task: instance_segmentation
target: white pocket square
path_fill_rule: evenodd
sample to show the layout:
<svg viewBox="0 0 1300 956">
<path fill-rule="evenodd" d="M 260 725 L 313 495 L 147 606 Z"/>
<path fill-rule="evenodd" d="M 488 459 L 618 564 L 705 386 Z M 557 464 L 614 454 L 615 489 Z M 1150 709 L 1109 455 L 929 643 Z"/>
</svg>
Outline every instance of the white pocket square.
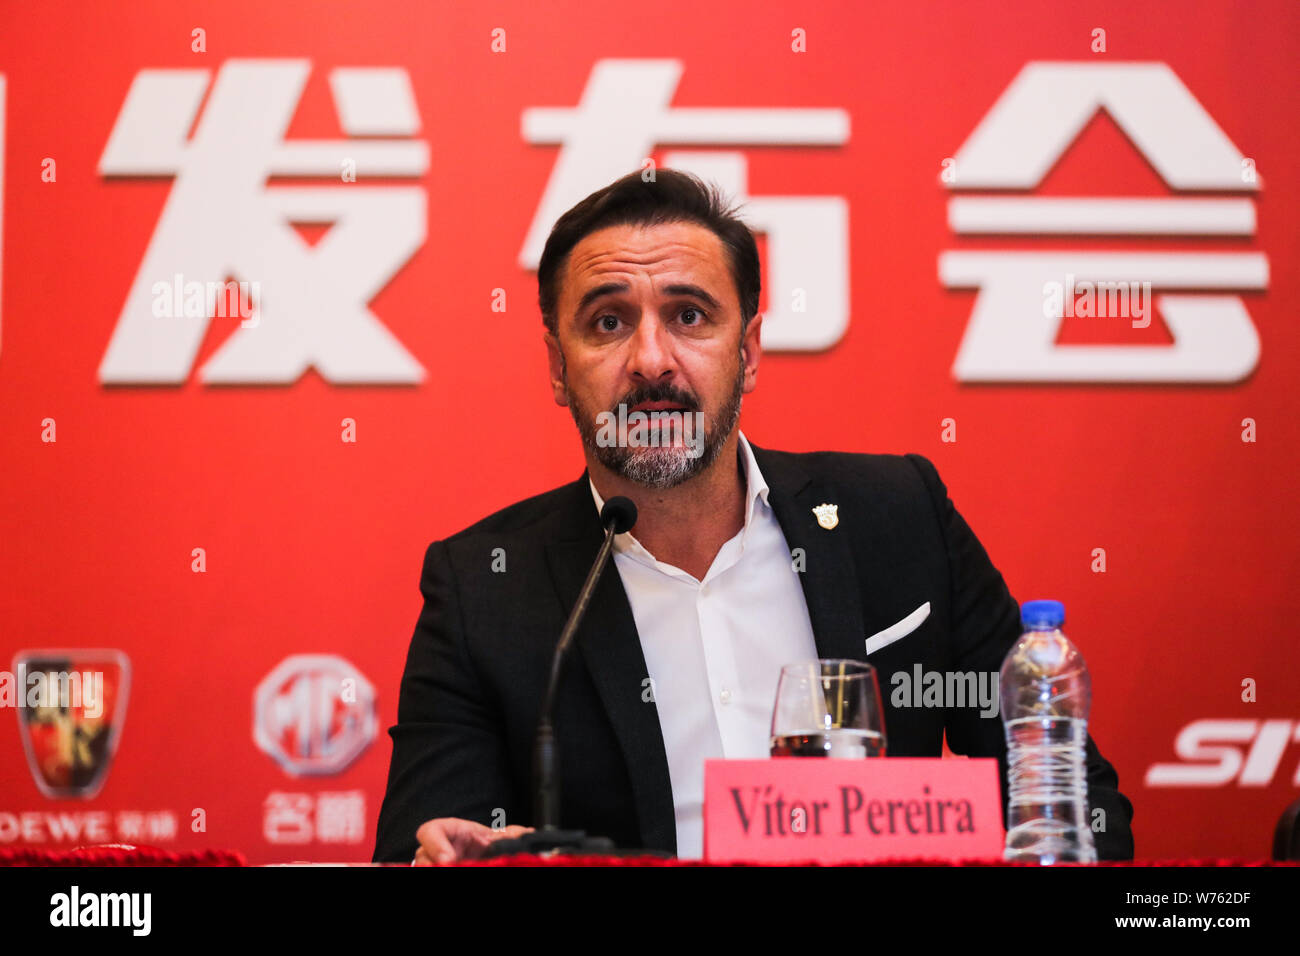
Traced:
<svg viewBox="0 0 1300 956">
<path fill-rule="evenodd" d="M 893 642 L 898 640 L 914 631 L 929 616 L 931 605 L 928 601 L 898 622 L 867 638 L 865 642 L 866 654 L 869 655 Z"/>
</svg>

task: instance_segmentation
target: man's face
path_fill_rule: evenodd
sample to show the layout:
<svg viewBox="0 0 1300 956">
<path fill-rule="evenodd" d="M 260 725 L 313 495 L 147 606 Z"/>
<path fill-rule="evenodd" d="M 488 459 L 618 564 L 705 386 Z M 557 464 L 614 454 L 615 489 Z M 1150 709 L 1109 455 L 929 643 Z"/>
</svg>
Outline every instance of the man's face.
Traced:
<svg viewBox="0 0 1300 956">
<path fill-rule="evenodd" d="M 743 335 L 739 299 L 722 242 L 711 230 L 693 223 L 669 223 L 651 226 L 615 226 L 589 234 L 573 248 L 563 268 L 558 305 L 558 336 L 546 335 L 555 402 L 569 407 L 585 444 L 600 463 L 629 480 L 651 487 L 674 487 L 708 468 L 735 428 L 743 394 L 755 388 L 761 317 L 756 315 Z M 634 426 L 645 419 L 648 427 L 638 432 Z M 626 429 L 606 427 L 627 421 Z"/>
</svg>

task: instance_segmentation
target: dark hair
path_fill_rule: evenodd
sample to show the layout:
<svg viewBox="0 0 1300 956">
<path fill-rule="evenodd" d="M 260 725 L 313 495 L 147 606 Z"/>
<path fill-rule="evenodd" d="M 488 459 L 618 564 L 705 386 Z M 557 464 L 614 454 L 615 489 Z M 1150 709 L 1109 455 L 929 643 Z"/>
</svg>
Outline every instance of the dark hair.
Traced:
<svg viewBox="0 0 1300 956">
<path fill-rule="evenodd" d="M 691 222 L 710 229 L 721 241 L 727 253 L 731 273 L 739 298 L 744 328 L 757 313 L 761 286 L 760 265 L 756 242 L 750 229 L 737 215 L 737 207 L 730 204 L 721 189 L 683 171 L 658 168 L 649 182 L 637 170 L 586 197 L 558 218 L 547 239 L 538 267 L 539 306 L 546 328 L 557 335 L 560 274 L 571 250 L 586 236 L 601 229 L 619 225 L 655 225 L 673 222 Z"/>
</svg>

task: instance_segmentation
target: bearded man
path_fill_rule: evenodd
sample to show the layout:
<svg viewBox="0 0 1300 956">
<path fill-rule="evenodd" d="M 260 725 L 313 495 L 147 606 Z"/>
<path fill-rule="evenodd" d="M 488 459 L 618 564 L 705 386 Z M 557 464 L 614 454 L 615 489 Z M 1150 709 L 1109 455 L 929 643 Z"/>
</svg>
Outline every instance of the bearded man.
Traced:
<svg viewBox="0 0 1300 956">
<path fill-rule="evenodd" d="M 478 856 L 492 841 L 531 829 L 533 741 L 558 636 L 604 538 L 600 510 L 615 495 L 632 499 L 639 513 L 634 529 L 615 538 L 614 572 L 601 578 L 562 674 L 554 720 L 559 749 L 561 826 L 611 838 L 617 845 L 701 856 L 704 761 L 766 758 L 776 685 L 783 664 L 820 658 L 869 660 L 881 676 L 888 756 L 940 756 L 945 738 L 953 753 L 998 758 L 1006 794 L 1006 750 L 1001 720 L 972 701 L 966 706 L 894 706 L 888 677 L 898 671 L 996 673 L 1020 634 L 1019 607 L 974 534 L 955 509 L 933 465 L 921 456 L 780 452 L 754 446 L 738 428 L 743 396 L 755 390 L 761 353 L 760 266 L 754 235 L 719 193 L 688 174 L 660 169 L 650 181 L 635 172 L 590 195 L 556 221 L 538 266 L 539 298 L 554 401 L 570 410 L 582 442 L 587 471 L 572 483 L 513 505 L 428 548 L 420 583 L 425 602 L 411 642 L 402 682 L 387 791 L 378 822 L 375 861 L 434 863 Z M 1089 803 L 1107 822 L 1094 838 L 1100 859 L 1132 858 L 1131 804 L 1118 790 L 1117 775 L 1089 737 L 1086 748 Z"/>
</svg>

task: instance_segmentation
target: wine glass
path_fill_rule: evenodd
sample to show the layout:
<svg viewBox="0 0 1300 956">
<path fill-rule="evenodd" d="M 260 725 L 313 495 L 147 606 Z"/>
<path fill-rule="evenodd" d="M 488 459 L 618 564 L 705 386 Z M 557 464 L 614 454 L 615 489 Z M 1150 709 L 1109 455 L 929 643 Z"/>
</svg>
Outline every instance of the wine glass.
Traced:
<svg viewBox="0 0 1300 956">
<path fill-rule="evenodd" d="M 778 686 L 771 728 L 770 756 L 807 756 L 851 759 L 886 755 L 886 739 L 880 694 L 875 669 L 867 662 L 845 659 L 823 659 L 789 664 L 783 667 Z"/>
</svg>

